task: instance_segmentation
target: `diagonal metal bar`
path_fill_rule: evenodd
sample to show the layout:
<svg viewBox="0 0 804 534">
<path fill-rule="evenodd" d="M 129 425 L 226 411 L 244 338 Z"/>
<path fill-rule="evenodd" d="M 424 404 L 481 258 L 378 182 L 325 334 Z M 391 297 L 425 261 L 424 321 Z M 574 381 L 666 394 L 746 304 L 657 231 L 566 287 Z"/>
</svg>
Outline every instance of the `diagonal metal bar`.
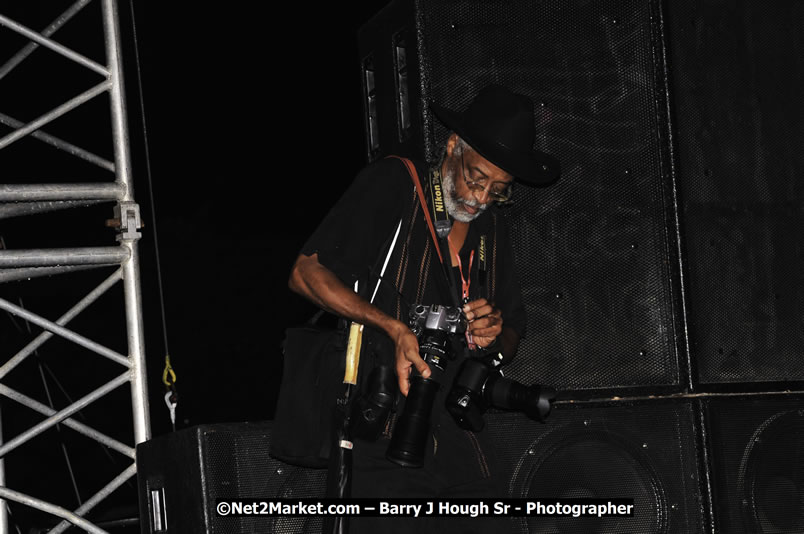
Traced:
<svg viewBox="0 0 804 534">
<path fill-rule="evenodd" d="M 111 172 L 114 172 L 114 164 L 107 160 L 75 145 L 42 131 L 34 131 L 31 136 L 66 152 L 74 156 L 84 160 Z M 5 114 L 0 113 L 0 123 L 1 123 L 16 129 L 23 127 L 25 123 Z"/>
<path fill-rule="evenodd" d="M 49 37 L 55 33 L 59 29 L 92 0 L 79 0 L 64 12 L 40 33 L 43 37 Z M 36 43 L 29 43 L 24 47 L 0 68 L 0 80 L 3 78 L 40 46 Z"/>
<path fill-rule="evenodd" d="M 108 90 L 111 86 L 111 82 L 104 81 L 49 112 L 23 127 L 18 129 L 0 140 L 0 149 L 4 148 L 16 141 L 38 129 L 75 108 Z"/>
<path fill-rule="evenodd" d="M 75 413 L 81 410 L 96 400 L 104 396 L 118 387 L 130 381 L 130 373 L 126 372 L 65 408 L 59 411 L 33 427 L 0 446 L 0 458 L 4 457 L 10 452 L 45 431 L 66 419 Z"/>
<path fill-rule="evenodd" d="M 132 365 L 128 358 L 102 345 L 48 320 L 41 317 L 4 299 L 0 299 L 0 308 L 7 311 L 68 340 L 122 365 L 128 368 Z"/>
<path fill-rule="evenodd" d="M 53 200 L 120 200 L 125 192 L 121 185 L 113 182 L 105 183 L 82 183 L 60 184 L 0 184 L 0 202 L 23 202 Z"/>
<path fill-rule="evenodd" d="M 118 269 L 108 277 L 58 319 L 55 324 L 60 326 L 64 326 L 104 294 L 122 278 L 122 269 Z M 54 334 L 46 330 L 40 334 L 21 350 L 4 364 L 0 368 L 0 381 L 20 363 L 53 336 Z"/>
<path fill-rule="evenodd" d="M 40 249 L 18 250 L 0 250 L 0 268 L 7 267 L 28 267 L 74 265 L 120 264 L 129 259 L 130 251 L 123 247 L 90 247 L 67 249 Z"/>
<path fill-rule="evenodd" d="M 98 492 L 85 502 L 82 506 L 75 510 L 75 514 L 83 517 L 100 502 L 136 474 L 136 464 L 133 464 Z M 61 534 L 71 526 L 68 521 L 63 521 L 47 533 L 50 534 Z"/>
<path fill-rule="evenodd" d="M 5 487 L 0 487 L 0 498 L 17 502 L 38 509 L 69 521 L 76 526 L 81 528 L 91 534 L 109 534 L 108 532 L 98 527 L 89 521 L 64 508 Z"/>
<path fill-rule="evenodd" d="M 136 453 L 135 449 L 90 427 L 71 418 L 67 418 L 61 424 L 70 428 L 130 458 L 135 459 Z M 58 412 L 54 409 L 0 383 L 0 394 L 36 411 L 48 417 L 52 417 Z"/>
<path fill-rule="evenodd" d="M 102 65 L 44 36 L 39 33 L 28 28 L 3 15 L 0 15 L 0 25 L 5 26 L 10 29 L 37 43 L 50 49 L 77 63 L 106 77 L 109 77 L 109 71 Z"/>
</svg>

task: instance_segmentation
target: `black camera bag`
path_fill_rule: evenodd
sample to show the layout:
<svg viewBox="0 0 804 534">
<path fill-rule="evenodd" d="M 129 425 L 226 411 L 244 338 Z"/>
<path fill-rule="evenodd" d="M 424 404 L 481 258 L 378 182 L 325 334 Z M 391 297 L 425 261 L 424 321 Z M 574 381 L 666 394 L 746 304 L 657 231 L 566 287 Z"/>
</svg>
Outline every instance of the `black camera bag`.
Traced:
<svg viewBox="0 0 804 534">
<path fill-rule="evenodd" d="M 325 312 L 320 311 L 307 323 L 301 326 L 288 328 L 283 344 L 284 364 L 272 433 L 270 451 L 271 455 L 289 464 L 320 469 L 327 466 L 333 441 L 335 400 L 342 391 L 345 368 L 345 355 L 348 331 L 340 322 L 337 328 L 324 326 L 318 323 Z"/>
</svg>

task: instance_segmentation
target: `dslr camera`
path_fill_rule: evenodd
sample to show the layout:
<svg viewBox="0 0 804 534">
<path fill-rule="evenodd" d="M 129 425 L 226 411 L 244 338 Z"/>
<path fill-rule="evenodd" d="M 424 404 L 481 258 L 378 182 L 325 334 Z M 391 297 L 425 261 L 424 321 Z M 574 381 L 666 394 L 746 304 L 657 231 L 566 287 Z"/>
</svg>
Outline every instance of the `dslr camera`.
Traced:
<svg viewBox="0 0 804 534">
<path fill-rule="evenodd" d="M 462 339 L 467 327 L 467 321 L 460 308 L 438 305 L 427 305 L 417 304 L 412 307 L 409 316 L 409 325 L 419 341 L 420 355 L 430 368 L 431 374 L 429 378 L 422 377 L 415 369 L 411 369 L 410 388 L 404 410 L 396 423 L 386 455 L 390 461 L 406 467 L 422 467 L 432 411 L 436 395 L 442 384 L 448 362 L 456 357 L 450 350 L 455 335 Z M 479 358 L 470 358 L 464 361 L 446 397 L 446 408 L 460 427 L 477 432 L 484 428 L 483 413 L 490 407 L 522 411 L 532 419 L 544 421 L 549 414 L 556 392 L 551 388 L 535 385 L 527 386 L 503 377 L 499 369 L 502 362 L 502 355 L 493 352 Z"/>
</svg>

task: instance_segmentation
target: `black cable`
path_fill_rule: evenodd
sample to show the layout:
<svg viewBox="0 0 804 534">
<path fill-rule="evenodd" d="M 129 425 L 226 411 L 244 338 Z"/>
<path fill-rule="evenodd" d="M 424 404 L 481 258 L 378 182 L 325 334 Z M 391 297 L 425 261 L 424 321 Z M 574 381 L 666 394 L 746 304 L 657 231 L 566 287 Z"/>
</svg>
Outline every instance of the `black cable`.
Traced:
<svg viewBox="0 0 804 534">
<path fill-rule="evenodd" d="M 134 45 L 134 54 L 141 120 L 142 120 L 143 144 L 145 159 L 145 169 L 149 192 L 149 198 L 151 209 L 151 232 L 153 236 L 158 291 L 160 304 L 164 349 L 166 355 L 170 354 L 169 349 L 166 319 L 161 263 L 158 241 L 156 219 L 156 209 L 154 200 L 152 176 L 146 122 L 142 80 L 139 53 L 139 47 L 136 28 L 134 6 L 134 1 L 130 0 L 129 4 L 131 13 L 131 22 Z"/>
</svg>

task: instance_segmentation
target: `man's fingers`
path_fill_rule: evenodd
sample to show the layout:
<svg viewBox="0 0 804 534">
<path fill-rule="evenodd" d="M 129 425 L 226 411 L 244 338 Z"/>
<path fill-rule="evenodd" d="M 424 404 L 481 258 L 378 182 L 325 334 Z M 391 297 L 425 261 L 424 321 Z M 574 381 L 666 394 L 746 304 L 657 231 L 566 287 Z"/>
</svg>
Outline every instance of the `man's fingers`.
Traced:
<svg viewBox="0 0 804 534">
<path fill-rule="evenodd" d="M 484 317 L 490 315 L 496 315 L 500 314 L 500 310 L 494 308 L 494 304 L 489 302 L 485 299 L 477 299 L 479 300 L 472 301 L 464 305 L 463 310 L 468 321 L 471 321 L 477 318 Z"/>
<path fill-rule="evenodd" d="M 429 377 L 431 373 L 429 367 L 426 363 L 419 355 L 417 351 L 410 351 L 402 354 L 397 361 L 397 372 L 399 388 L 403 396 L 407 396 L 410 388 L 410 377 L 413 367 L 418 373 L 425 378 Z"/>
<path fill-rule="evenodd" d="M 492 338 L 496 337 L 502 333 L 502 328 L 496 325 L 485 328 L 474 329 L 470 332 L 473 338 L 484 337 L 488 337 Z"/>
<path fill-rule="evenodd" d="M 423 359 L 419 358 L 419 362 L 416 363 L 415 366 L 420 375 L 425 378 L 429 377 L 431 373 L 429 367 Z"/>
</svg>

